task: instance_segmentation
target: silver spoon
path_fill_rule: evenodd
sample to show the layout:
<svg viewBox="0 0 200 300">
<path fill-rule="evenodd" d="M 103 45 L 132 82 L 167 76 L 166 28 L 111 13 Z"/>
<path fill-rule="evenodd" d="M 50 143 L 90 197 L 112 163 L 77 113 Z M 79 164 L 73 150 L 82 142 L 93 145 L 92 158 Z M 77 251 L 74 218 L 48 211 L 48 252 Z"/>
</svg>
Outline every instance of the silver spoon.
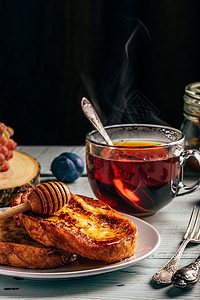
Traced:
<svg viewBox="0 0 200 300">
<path fill-rule="evenodd" d="M 191 287 L 198 282 L 200 275 L 200 256 L 198 256 L 193 262 L 186 266 L 182 268 L 175 272 L 175 273 L 172 277 L 172 282 L 175 287 L 182 288 L 186 288 Z"/>
<path fill-rule="evenodd" d="M 95 109 L 94 108 L 90 102 L 87 98 L 83 97 L 81 101 L 81 106 L 83 111 L 85 115 L 92 124 L 98 131 L 101 135 L 108 145 L 113 146 L 113 143 L 107 133 L 103 126 L 103 125 L 98 116 Z"/>
</svg>

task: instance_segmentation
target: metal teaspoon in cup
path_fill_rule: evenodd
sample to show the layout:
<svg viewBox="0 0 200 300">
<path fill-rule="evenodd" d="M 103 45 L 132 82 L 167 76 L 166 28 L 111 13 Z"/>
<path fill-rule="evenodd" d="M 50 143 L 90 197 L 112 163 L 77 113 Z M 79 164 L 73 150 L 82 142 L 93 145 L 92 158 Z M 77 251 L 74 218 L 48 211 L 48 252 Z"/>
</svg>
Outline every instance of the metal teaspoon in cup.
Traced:
<svg viewBox="0 0 200 300">
<path fill-rule="evenodd" d="M 103 126 L 103 125 L 98 116 L 95 109 L 94 108 L 90 102 L 87 98 L 83 97 L 81 101 L 81 106 L 83 111 L 85 115 L 92 124 L 98 131 L 101 135 L 108 145 L 113 146 L 113 144 L 111 140 Z"/>
</svg>

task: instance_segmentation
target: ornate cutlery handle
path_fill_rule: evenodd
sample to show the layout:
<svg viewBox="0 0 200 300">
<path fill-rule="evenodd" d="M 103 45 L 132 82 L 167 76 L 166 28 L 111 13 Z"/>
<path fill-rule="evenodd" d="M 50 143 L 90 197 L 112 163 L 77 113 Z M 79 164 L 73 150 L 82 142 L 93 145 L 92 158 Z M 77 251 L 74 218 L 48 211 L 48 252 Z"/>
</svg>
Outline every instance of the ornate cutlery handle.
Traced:
<svg viewBox="0 0 200 300">
<path fill-rule="evenodd" d="M 199 280 L 200 270 L 200 255 L 195 261 L 184 267 L 175 272 L 175 273 L 172 277 L 172 282 L 175 287 L 181 288 L 185 288 L 190 287 L 194 284 Z"/>
<path fill-rule="evenodd" d="M 158 283 L 159 284 L 167 285 L 172 283 L 171 279 L 173 274 L 177 271 L 180 260 L 181 257 L 185 248 L 189 241 L 188 239 L 184 240 L 178 249 L 169 261 L 158 271 L 153 275 L 152 279 Z"/>
</svg>

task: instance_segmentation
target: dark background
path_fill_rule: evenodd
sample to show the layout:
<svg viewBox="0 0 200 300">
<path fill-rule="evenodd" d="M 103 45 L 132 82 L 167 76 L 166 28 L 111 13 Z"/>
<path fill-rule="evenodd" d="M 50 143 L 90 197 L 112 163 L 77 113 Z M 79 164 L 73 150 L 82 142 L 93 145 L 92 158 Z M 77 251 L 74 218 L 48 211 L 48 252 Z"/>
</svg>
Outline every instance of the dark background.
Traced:
<svg viewBox="0 0 200 300">
<path fill-rule="evenodd" d="M 188 83 L 200 81 L 200 61 L 199 57 L 200 49 L 199 37 L 200 29 L 200 1 L 196 0 L 130 0 L 76 0 L 44 1 L 40 0 L 30 1 L 0 1 L 0 120 L 15 129 L 14 137 L 18 144 L 47 145 L 56 144 L 61 145 L 84 144 L 85 136 L 88 130 L 92 128 L 88 121 L 81 111 L 80 102 L 83 95 L 91 98 L 104 124 L 133 121 L 150 122 L 160 122 L 164 121 L 174 127 L 179 128 L 183 119 L 183 100 L 184 88 Z M 138 104 L 138 100 L 142 107 L 144 103 L 151 112 L 149 119 L 142 112 L 142 117 L 138 120 L 134 109 Z M 126 106 L 126 110 L 122 118 L 113 117 L 115 108 Z M 129 46 L 127 54 L 126 49 L 127 41 Z"/>
</svg>

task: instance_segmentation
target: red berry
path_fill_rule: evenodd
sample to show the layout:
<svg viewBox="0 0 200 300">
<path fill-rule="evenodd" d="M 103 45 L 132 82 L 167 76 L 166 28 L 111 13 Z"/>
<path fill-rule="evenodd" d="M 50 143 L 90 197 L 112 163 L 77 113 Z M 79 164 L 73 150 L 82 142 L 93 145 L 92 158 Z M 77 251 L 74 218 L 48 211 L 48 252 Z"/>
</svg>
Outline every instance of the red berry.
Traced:
<svg viewBox="0 0 200 300">
<path fill-rule="evenodd" d="M 4 146 L 7 144 L 8 140 L 3 134 L 1 137 L 0 135 L 0 143 L 3 147 Z"/>
<path fill-rule="evenodd" d="M 10 167 L 8 161 L 5 160 L 2 165 L 1 167 L 1 171 L 7 171 L 9 168 Z"/>
<path fill-rule="evenodd" d="M 13 151 L 8 151 L 8 153 L 5 157 L 6 160 L 10 160 L 13 156 Z"/>
<path fill-rule="evenodd" d="M 9 150 L 15 150 L 15 149 L 17 145 L 17 144 L 13 139 L 9 139 L 6 146 L 8 149 Z"/>
<path fill-rule="evenodd" d="M 9 151 L 6 146 L 1 146 L 0 150 L 0 154 L 1 153 L 6 157 L 7 156 Z"/>
<path fill-rule="evenodd" d="M 4 123 L 0 123 L 0 136 L 3 134 L 6 129 L 6 125 Z"/>
<path fill-rule="evenodd" d="M 5 157 L 1 152 L 0 155 L 0 165 L 5 161 Z"/>
</svg>

